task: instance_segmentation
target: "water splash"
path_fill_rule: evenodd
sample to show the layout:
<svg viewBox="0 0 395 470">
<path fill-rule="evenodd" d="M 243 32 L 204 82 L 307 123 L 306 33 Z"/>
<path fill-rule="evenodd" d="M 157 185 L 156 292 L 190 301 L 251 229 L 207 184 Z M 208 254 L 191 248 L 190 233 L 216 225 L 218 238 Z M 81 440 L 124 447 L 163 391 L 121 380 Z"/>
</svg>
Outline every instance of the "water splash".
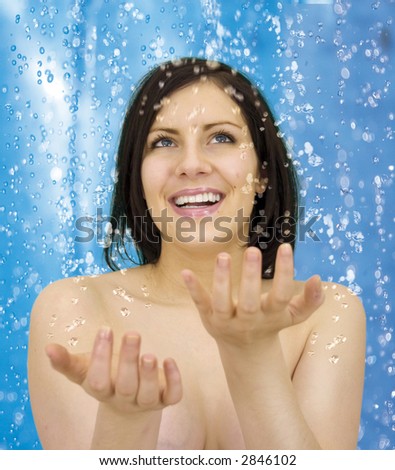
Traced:
<svg viewBox="0 0 395 470">
<path fill-rule="evenodd" d="M 338 336 L 334 337 L 332 341 L 326 344 L 325 349 L 330 350 L 334 349 L 336 347 L 340 344 L 342 344 L 346 342 L 347 338 L 343 335 L 336 335 Z"/>
<path fill-rule="evenodd" d="M 146 285 L 142 285 L 141 287 L 141 291 L 142 291 L 144 297 L 146 298 L 150 296 L 150 294 L 148 290 L 148 287 Z"/>
<path fill-rule="evenodd" d="M 335 355 L 333 355 L 329 358 L 329 362 L 332 364 L 337 364 L 339 361 L 339 356 Z"/>
<path fill-rule="evenodd" d="M 123 317 L 129 317 L 131 313 L 130 309 L 126 308 L 128 307 L 124 307 L 120 309 L 120 312 Z"/>
<path fill-rule="evenodd" d="M 69 346 L 73 347 L 77 346 L 78 342 L 78 338 L 76 337 L 71 337 L 67 342 Z"/>
<path fill-rule="evenodd" d="M 130 303 L 133 302 L 134 302 L 134 298 L 131 294 L 127 293 L 125 289 L 121 287 L 118 287 L 114 289 L 113 288 L 112 292 L 114 296 L 117 296 L 125 300 Z"/>
<path fill-rule="evenodd" d="M 296 265 L 300 279 L 308 278 L 317 268 L 323 279 L 346 284 L 357 295 L 362 295 L 367 314 L 368 340 L 365 399 L 362 416 L 359 446 L 363 448 L 394 448 L 390 405 L 393 401 L 393 334 L 392 302 L 393 282 L 393 237 L 391 195 L 395 175 L 391 155 L 395 135 L 393 106 L 392 59 L 393 2 L 331 2 L 332 7 L 304 5 L 300 2 L 245 2 L 233 7 L 221 0 L 194 2 L 160 0 L 137 6 L 133 2 L 55 2 L 49 0 L 33 5 L 15 1 L 0 9 L 5 19 L 1 37 L 7 56 L 0 85 L 3 134 L 0 167 L 3 180 L 0 189 L 0 268 L 6 270 L 0 281 L 4 301 L 0 302 L 1 340 L 5 353 L 1 371 L 11 392 L 0 390 L 0 399 L 6 410 L 2 417 L 3 445 L 10 448 L 40 447 L 27 414 L 22 420 L 19 408 L 27 406 L 26 383 L 14 376 L 15 368 L 24 368 L 29 312 L 34 299 L 50 281 L 65 276 L 99 274 L 105 271 L 94 235 L 90 243 L 75 243 L 76 217 L 109 205 L 116 175 L 113 168 L 116 141 L 127 102 L 141 75 L 160 60 L 185 55 L 209 55 L 214 59 L 223 59 L 252 76 L 269 99 L 301 180 L 301 194 L 306 197 L 307 212 L 327 217 L 314 225 L 322 243 L 314 243 L 309 239 L 298 243 Z M 48 334 L 52 336 L 57 318 L 49 320 Z M 335 318 L 345 314 L 340 298 Z M 82 302 L 84 289 L 77 290 Z"/>
<path fill-rule="evenodd" d="M 65 329 L 66 332 L 70 332 L 77 328 L 82 326 L 86 323 L 86 319 L 84 317 L 80 316 L 72 321 L 72 323 L 66 326 Z"/>
<path fill-rule="evenodd" d="M 310 340 L 310 344 L 314 345 L 317 342 L 319 335 L 317 332 L 313 332 L 311 335 Z"/>
<path fill-rule="evenodd" d="M 55 324 L 57 320 L 57 316 L 56 314 L 52 314 L 51 317 L 49 324 L 50 327 L 53 327 Z"/>
</svg>

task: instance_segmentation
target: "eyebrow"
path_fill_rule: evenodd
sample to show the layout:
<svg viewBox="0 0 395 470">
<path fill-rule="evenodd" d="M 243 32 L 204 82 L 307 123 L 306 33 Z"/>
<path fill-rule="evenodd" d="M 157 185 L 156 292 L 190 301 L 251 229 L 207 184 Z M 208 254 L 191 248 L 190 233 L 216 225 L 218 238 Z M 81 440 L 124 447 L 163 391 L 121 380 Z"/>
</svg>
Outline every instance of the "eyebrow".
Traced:
<svg viewBox="0 0 395 470">
<path fill-rule="evenodd" d="M 220 121 L 218 122 L 210 123 L 206 124 L 203 126 L 203 130 L 206 131 L 214 127 L 224 125 L 230 125 L 237 128 L 241 129 L 243 128 L 239 125 L 233 122 L 227 121 Z M 174 128 L 158 127 L 159 128 L 154 128 L 150 130 L 149 134 L 151 134 L 155 132 L 164 132 L 174 134 L 178 136 L 179 132 L 178 130 Z"/>
</svg>

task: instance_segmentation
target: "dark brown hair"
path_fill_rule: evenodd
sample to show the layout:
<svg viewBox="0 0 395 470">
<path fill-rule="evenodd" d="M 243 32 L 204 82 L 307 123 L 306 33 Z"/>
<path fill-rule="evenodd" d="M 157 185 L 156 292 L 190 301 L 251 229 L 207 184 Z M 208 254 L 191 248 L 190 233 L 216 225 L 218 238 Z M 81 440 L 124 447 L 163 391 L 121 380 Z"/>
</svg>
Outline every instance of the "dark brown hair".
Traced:
<svg viewBox="0 0 395 470">
<path fill-rule="evenodd" d="M 105 259 L 110 268 L 114 270 L 121 268 L 116 260 L 129 260 L 135 264 L 157 263 L 161 253 L 161 242 L 160 233 L 149 214 L 143 194 L 141 171 L 144 151 L 148 134 L 163 99 L 175 91 L 203 78 L 211 81 L 226 91 L 239 106 L 250 131 L 257 156 L 260 163 L 261 175 L 267 182 L 266 191 L 261 195 L 257 195 L 250 219 L 249 246 L 257 246 L 263 253 L 262 277 L 269 278 L 273 277 L 276 252 L 280 243 L 287 242 L 295 246 L 298 199 L 297 179 L 293 165 L 267 103 L 263 96 L 247 77 L 225 64 L 198 58 L 183 58 L 161 64 L 146 75 L 134 92 L 125 117 L 121 134 L 117 158 L 117 180 L 115 184 L 112 203 L 111 218 L 112 230 L 110 242 L 105 249 Z M 133 259 L 133 251 L 137 254 L 138 260 Z M 128 238 L 132 243 L 128 250 Z"/>
</svg>

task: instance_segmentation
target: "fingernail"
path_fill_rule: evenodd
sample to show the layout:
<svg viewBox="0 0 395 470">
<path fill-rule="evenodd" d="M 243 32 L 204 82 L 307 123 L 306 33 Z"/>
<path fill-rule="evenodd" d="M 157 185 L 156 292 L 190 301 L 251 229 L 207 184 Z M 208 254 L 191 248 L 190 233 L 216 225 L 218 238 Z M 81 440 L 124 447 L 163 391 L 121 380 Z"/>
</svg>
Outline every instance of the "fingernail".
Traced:
<svg viewBox="0 0 395 470">
<path fill-rule="evenodd" d="M 143 367 L 147 370 L 152 370 L 154 367 L 155 363 L 155 359 L 151 357 L 147 357 L 145 355 L 142 359 L 142 363 Z"/>
<path fill-rule="evenodd" d="M 170 358 L 166 358 L 164 361 L 164 366 L 165 366 L 167 370 L 172 371 L 177 369 L 175 365 L 174 359 Z"/>
<path fill-rule="evenodd" d="M 222 268 L 224 268 L 228 267 L 229 263 L 229 259 L 227 255 L 219 255 L 217 259 L 218 266 Z"/>
<path fill-rule="evenodd" d="M 192 281 L 192 276 L 190 272 L 186 270 L 183 270 L 181 274 L 183 279 L 185 283 L 190 284 Z"/>
<path fill-rule="evenodd" d="M 246 254 L 247 260 L 251 262 L 257 262 L 259 259 L 259 255 L 256 250 L 248 250 Z"/>
<path fill-rule="evenodd" d="M 52 361 L 53 355 L 53 353 L 50 347 L 50 345 L 47 345 L 45 348 L 45 352 L 48 358 Z"/>
<path fill-rule="evenodd" d="M 99 332 L 99 338 L 105 340 L 109 340 L 111 337 L 112 332 L 111 328 L 107 326 L 102 326 Z"/>
<path fill-rule="evenodd" d="M 285 242 L 282 246 L 282 250 L 281 252 L 284 257 L 288 257 L 292 255 L 292 248 L 290 244 L 286 243 Z"/>
<path fill-rule="evenodd" d="M 125 337 L 125 344 L 129 346 L 133 346 L 137 344 L 138 344 L 139 340 L 139 336 L 134 334 L 127 334 Z"/>
</svg>

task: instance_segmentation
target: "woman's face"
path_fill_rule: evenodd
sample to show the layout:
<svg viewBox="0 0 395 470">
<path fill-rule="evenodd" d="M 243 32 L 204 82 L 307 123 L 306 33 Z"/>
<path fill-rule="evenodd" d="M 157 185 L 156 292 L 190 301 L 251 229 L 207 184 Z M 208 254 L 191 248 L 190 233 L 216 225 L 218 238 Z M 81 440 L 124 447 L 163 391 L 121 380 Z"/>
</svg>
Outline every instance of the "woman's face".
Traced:
<svg viewBox="0 0 395 470">
<path fill-rule="evenodd" d="M 249 130 L 238 105 L 227 93 L 210 81 L 194 83 L 173 93 L 163 101 L 148 135 L 142 167 L 142 180 L 146 202 L 156 225 L 161 232 L 163 240 L 183 243 L 236 241 L 235 235 L 245 243 L 248 235 L 248 222 L 253 206 L 255 193 L 263 190 L 259 181 L 259 166 Z"/>
</svg>

